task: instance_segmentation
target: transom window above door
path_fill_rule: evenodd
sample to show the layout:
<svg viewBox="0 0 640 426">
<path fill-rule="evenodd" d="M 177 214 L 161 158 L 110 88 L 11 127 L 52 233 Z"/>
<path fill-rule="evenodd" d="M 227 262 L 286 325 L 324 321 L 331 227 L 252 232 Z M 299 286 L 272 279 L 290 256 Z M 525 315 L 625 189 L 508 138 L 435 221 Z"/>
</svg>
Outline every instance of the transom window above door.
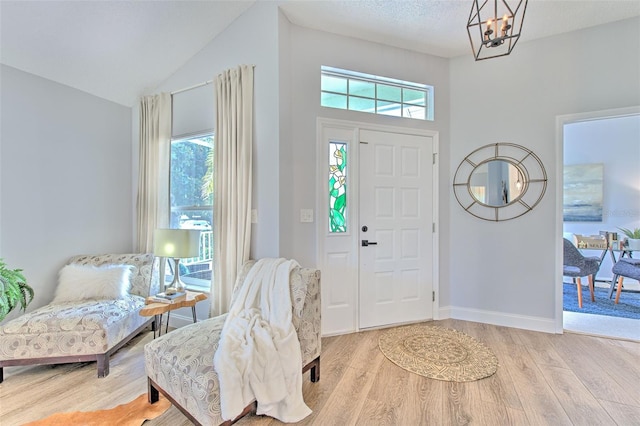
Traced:
<svg viewBox="0 0 640 426">
<path fill-rule="evenodd" d="M 433 120 L 433 109 L 434 99 L 432 86 L 336 68 L 321 66 L 321 106 L 342 109 L 385 115 L 424 120 Z"/>
</svg>

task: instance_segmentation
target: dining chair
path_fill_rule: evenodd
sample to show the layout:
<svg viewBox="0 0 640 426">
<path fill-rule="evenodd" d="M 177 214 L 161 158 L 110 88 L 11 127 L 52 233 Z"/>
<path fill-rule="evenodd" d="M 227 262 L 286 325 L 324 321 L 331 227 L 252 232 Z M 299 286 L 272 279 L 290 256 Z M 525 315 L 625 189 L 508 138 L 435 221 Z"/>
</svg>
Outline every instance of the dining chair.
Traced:
<svg viewBox="0 0 640 426">
<path fill-rule="evenodd" d="M 610 298 L 614 288 L 617 285 L 615 304 L 618 304 L 622 288 L 623 277 L 631 278 L 640 281 L 640 259 L 626 258 L 620 258 L 614 265 L 612 268 L 613 276 L 609 293 Z"/>
<path fill-rule="evenodd" d="M 582 292 L 581 277 L 588 276 L 589 288 L 592 302 L 595 302 L 594 287 L 594 277 L 599 269 L 600 261 L 599 257 L 584 257 L 569 239 L 563 238 L 563 276 L 571 277 L 577 286 L 578 305 L 582 309 Z"/>
</svg>

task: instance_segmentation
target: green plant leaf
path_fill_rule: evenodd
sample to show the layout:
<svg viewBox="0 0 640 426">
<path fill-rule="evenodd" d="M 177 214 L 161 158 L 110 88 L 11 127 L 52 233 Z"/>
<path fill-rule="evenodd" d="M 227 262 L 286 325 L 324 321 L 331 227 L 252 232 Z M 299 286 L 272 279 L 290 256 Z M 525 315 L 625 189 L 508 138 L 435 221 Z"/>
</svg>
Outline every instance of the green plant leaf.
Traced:
<svg viewBox="0 0 640 426">
<path fill-rule="evenodd" d="M 619 227 L 618 229 L 622 231 L 628 238 L 635 239 L 640 239 L 640 228 L 634 228 L 633 230 L 625 228 Z"/>
<path fill-rule="evenodd" d="M 4 319 L 9 312 L 18 306 L 24 311 L 29 303 L 33 300 L 34 294 L 34 290 L 27 284 L 25 276 L 22 273 L 22 269 L 8 269 L 3 259 L 0 259 L 0 322 Z"/>
</svg>

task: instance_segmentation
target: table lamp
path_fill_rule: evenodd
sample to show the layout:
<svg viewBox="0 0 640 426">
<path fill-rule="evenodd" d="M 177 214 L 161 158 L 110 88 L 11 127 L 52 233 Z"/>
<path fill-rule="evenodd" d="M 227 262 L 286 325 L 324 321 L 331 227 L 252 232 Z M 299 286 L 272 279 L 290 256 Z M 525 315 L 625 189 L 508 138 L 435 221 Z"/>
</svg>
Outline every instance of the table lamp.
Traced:
<svg viewBox="0 0 640 426">
<path fill-rule="evenodd" d="M 172 282 L 166 290 L 185 291 L 185 285 L 181 282 L 179 274 L 179 263 L 181 258 L 186 258 L 197 257 L 199 254 L 199 241 L 200 231 L 196 230 L 176 229 L 156 229 L 154 232 L 154 254 L 159 257 L 171 257 L 174 261 L 174 277 Z"/>
</svg>

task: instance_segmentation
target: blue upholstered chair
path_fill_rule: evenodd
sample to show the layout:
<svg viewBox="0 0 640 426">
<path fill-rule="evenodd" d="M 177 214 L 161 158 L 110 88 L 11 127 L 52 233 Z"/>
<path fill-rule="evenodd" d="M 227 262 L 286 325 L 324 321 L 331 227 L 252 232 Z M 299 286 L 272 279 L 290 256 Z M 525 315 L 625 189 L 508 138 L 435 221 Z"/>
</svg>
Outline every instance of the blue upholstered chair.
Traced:
<svg viewBox="0 0 640 426">
<path fill-rule="evenodd" d="M 595 301 L 594 290 L 594 276 L 598 270 L 600 259 L 597 257 L 584 257 L 576 247 L 570 241 L 565 238 L 563 241 L 563 276 L 571 277 L 577 286 L 578 304 L 582 309 L 582 292 L 581 277 L 587 276 L 588 279 L 592 303 Z"/>
<path fill-rule="evenodd" d="M 633 278 L 640 281 L 640 259 L 626 258 L 620 258 L 613 267 L 612 270 L 614 274 L 609 293 L 609 298 L 611 298 L 614 286 L 617 284 L 617 289 L 616 293 L 615 304 L 618 304 L 621 292 L 623 277 Z"/>
</svg>

